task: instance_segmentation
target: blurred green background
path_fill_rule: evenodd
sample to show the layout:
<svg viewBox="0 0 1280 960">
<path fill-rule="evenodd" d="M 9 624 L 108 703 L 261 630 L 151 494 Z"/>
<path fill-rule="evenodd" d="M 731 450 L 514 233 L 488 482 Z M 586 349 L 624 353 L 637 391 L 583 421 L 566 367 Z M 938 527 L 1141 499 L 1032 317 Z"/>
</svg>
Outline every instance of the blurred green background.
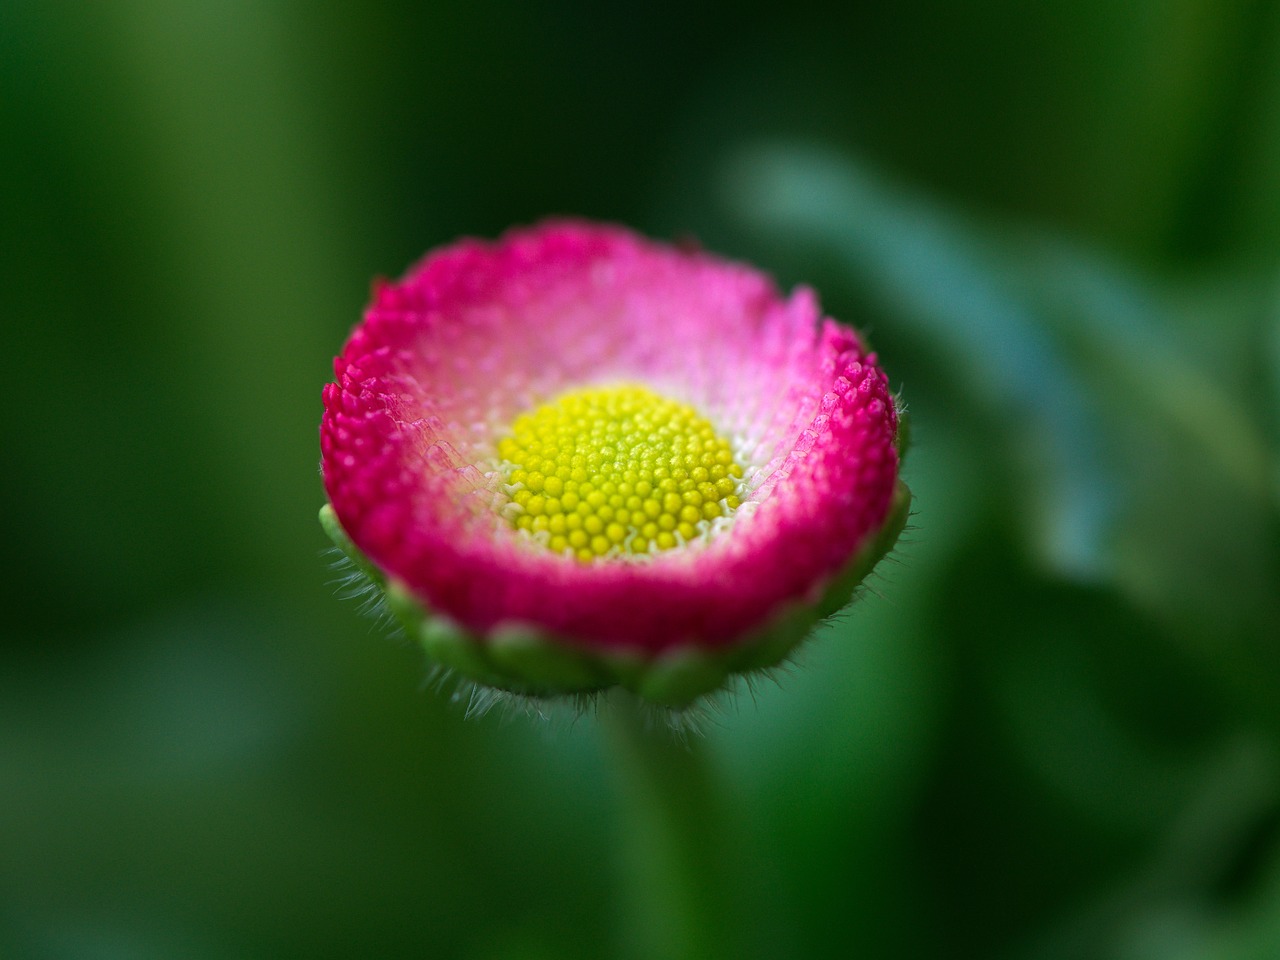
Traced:
<svg viewBox="0 0 1280 960">
<path fill-rule="evenodd" d="M 6 0 L 0 7 L 0 85 L 4 330 L 10 397 L 0 424 L 6 565 L 0 675 L 0 957 L 64 960 L 309 957 L 589 958 L 662 956 L 661 912 L 705 907 L 712 936 L 689 949 L 709 956 L 1223 960 L 1280 957 L 1280 3 L 1269 0 L 910 0 L 895 4 L 601 4 L 585 0 L 368 3 L 120 0 L 99 4 Z M 867 330 L 911 408 L 915 443 L 904 472 L 919 497 L 912 531 L 858 606 L 819 634 L 779 683 L 762 682 L 714 712 L 687 775 L 694 833 L 685 854 L 715 890 L 692 900 L 661 877 L 646 844 L 662 825 L 594 718 L 465 717 L 465 706 L 425 687 L 423 660 L 337 598 L 317 521 L 319 391 L 376 275 L 397 275 L 430 246 L 559 213 L 618 220 L 658 237 L 686 237 L 819 290 L 830 312 Z"/>
</svg>

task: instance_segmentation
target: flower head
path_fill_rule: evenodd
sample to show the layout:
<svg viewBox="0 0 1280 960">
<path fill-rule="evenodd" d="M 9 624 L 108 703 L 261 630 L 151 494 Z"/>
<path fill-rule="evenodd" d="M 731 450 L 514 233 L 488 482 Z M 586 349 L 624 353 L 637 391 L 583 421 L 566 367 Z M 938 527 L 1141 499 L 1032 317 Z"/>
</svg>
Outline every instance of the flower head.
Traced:
<svg viewBox="0 0 1280 960">
<path fill-rule="evenodd" d="M 820 617 L 837 610 L 901 530 L 910 497 L 898 479 L 898 412 L 884 374 L 853 331 L 822 316 L 813 293 L 803 288 L 783 299 L 767 277 L 748 267 L 650 242 L 621 228 L 578 222 L 550 222 L 488 242 L 465 240 L 427 255 L 401 282 L 378 284 L 372 304 L 335 362 L 336 381 L 325 387 L 321 440 L 328 529 L 387 591 L 391 606 L 422 640 L 429 654 L 479 682 L 522 692 L 549 694 L 625 685 L 654 700 L 682 705 L 737 672 L 776 664 Z"/>
</svg>

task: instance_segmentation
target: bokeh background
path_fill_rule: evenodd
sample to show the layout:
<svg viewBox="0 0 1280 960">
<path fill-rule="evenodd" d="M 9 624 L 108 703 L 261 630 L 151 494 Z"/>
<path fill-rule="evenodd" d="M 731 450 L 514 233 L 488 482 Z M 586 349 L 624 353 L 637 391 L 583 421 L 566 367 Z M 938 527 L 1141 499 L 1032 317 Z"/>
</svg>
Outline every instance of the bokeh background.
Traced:
<svg viewBox="0 0 1280 960">
<path fill-rule="evenodd" d="M 0 658 L 0 957 L 47 960 L 322 957 L 657 958 L 681 943 L 660 930 L 665 910 L 705 927 L 690 956 L 1164 960 L 1259 960 L 1280 956 L 1280 11 L 1276 0 L 908 0 L 898 3 L 606 4 L 584 0 L 303 3 L 284 0 L 6 0 L 0 7 L 0 172 L 5 413 L 0 422 L 4 629 Z M 807 645 L 796 668 L 714 710 L 698 745 L 670 760 L 689 782 L 688 857 L 715 888 L 701 896 L 662 876 L 662 820 L 594 717 L 475 716 L 425 684 L 426 664 L 337 596 L 317 521 L 319 392 L 376 276 L 396 276 L 431 246 L 552 214 L 599 217 L 759 263 L 785 285 L 814 284 L 831 312 L 866 329 L 911 410 L 915 443 L 904 471 L 918 498 L 912 531 L 857 606 Z"/>
</svg>

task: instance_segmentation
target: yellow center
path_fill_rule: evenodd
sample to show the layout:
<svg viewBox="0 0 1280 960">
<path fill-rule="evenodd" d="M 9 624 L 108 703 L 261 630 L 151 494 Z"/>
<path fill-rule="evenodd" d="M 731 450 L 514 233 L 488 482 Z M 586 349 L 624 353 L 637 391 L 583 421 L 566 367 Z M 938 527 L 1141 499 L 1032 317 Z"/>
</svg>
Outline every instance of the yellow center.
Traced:
<svg viewBox="0 0 1280 960">
<path fill-rule="evenodd" d="M 497 448 L 511 502 L 504 512 L 513 524 L 556 553 L 571 554 L 584 563 L 602 557 L 642 555 L 671 548 L 709 534 L 716 521 L 729 517 L 738 506 L 743 469 L 735 460 L 729 442 L 692 408 L 658 395 L 641 386 L 625 385 L 575 390 L 519 416 Z"/>
</svg>

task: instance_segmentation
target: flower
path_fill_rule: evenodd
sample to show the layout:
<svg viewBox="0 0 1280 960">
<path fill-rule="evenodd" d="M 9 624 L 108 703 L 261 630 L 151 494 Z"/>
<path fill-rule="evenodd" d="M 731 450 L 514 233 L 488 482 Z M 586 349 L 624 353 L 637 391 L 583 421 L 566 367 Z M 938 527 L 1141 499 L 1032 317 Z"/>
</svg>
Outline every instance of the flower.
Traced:
<svg viewBox="0 0 1280 960">
<path fill-rule="evenodd" d="M 748 266 L 646 240 L 620 227 L 555 220 L 509 233 L 494 243 L 467 239 L 430 253 L 398 283 L 377 283 L 371 305 L 335 362 L 336 381 L 325 386 L 321 439 L 326 529 L 385 592 L 391 608 L 436 660 L 483 684 L 538 696 L 625 685 L 650 700 L 680 706 L 724 684 L 730 675 L 776 664 L 823 618 L 838 610 L 902 529 L 910 497 L 899 475 L 899 413 L 884 374 L 854 331 L 822 316 L 814 293 L 802 287 L 784 299 L 768 278 Z"/>
</svg>

